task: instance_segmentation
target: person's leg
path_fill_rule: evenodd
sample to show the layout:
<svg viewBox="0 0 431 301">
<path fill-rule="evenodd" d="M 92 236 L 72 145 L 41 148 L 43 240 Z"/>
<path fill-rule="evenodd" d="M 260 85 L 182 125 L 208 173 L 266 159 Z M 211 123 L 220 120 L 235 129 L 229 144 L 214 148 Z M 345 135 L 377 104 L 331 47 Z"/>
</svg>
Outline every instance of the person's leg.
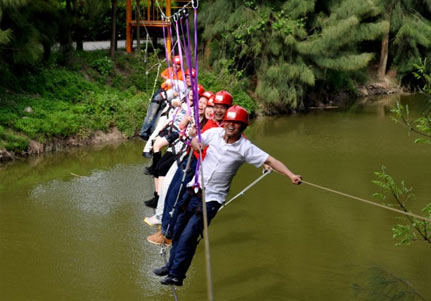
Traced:
<svg viewBox="0 0 431 301">
<path fill-rule="evenodd" d="M 169 145 L 169 141 L 164 137 L 157 136 L 154 142 L 153 149 L 154 154 L 161 151 L 162 148 Z"/>
<path fill-rule="evenodd" d="M 173 178 L 175 174 L 178 169 L 178 167 L 177 163 L 174 163 L 169 170 L 164 181 L 160 192 L 158 206 L 157 206 L 155 214 L 159 220 L 161 220 L 163 215 L 163 211 L 165 202 L 166 195 L 170 185 L 171 185 Z"/>
<path fill-rule="evenodd" d="M 186 226 L 182 229 L 180 237 L 176 237 L 179 233 L 174 234 L 176 240 L 175 246 L 174 257 L 170 260 L 168 268 L 168 278 L 176 278 L 176 281 L 182 282 L 191 263 L 199 241 L 199 237 L 203 231 L 203 219 L 202 212 L 199 211 L 193 214 L 190 210 L 195 210 L 200 207 L 196 205 L 186 210 L 192 215 L 187 222 Z M 211 201 L 213 202 L 206 202 L 208 223 L 215 217 L 220 206 L 219 202 Z M 201 199 L 197 197 L 193 197 L 189 203 L 196 203 L 201 202 Z M 162 283 L 166 285 L 170 283 Z M 170 280 L 164 279 L 168 282 Z"/>
<path fill-rule="evenodd" d="M 189 171 L 187 171 L 183 182 L 184 172 L 185 167 L 186 169 L 188 157 L 184 159 L 173 178 L 170 186 L 166 195 L 165 202 L 165 206 L 163 211 L 162 222 L 162 232 L 167 238 L 171 238 L 173 234 L 173 230 L 178 213 L 178 210 L 176 210 L 181 204 L 181 199 L 177 197 L 183 195 L 186 191 L 186 186 L 188 182 L 192 179 L 196 165 L 196 160 L 194 156 L 192 156 Z"/>
<path fill-rule="evenodd" d="M 153 143 L 155 139 L 158 135 L 161 130 L 165 127 L 168 121 L 166 116 L 162 116 L 158 119 L 157 124 L 155 130 L 152 132 L 143 150 L 143 155 L 148 158 L 149 157 L 151 157 L 150 153 L 151 153 L 153 147 Z"/>
<path fill-rule="evenodd" d="M 159 89 L 154 95 L 150 104 L 147 110 L 146 116 L 142 125 L 139 135 L 142 138 L 146 140 L 148 139 L 151 133 L 148 131 L 150 131 L 153 124 L 153 122 L 160 108 L 161 99 L 160 101 L 161 95 L 161 91 L 164 91 L 160 89 Z"/>
</svg>

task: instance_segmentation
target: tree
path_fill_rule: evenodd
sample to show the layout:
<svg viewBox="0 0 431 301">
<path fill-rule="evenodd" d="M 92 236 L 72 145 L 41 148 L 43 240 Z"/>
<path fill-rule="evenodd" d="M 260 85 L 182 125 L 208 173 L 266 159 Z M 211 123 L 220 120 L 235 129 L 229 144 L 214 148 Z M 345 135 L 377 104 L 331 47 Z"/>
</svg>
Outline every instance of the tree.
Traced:
<svg viewBox="0 0 431 301">
<path fill-rule="evenodd" d="M 414 141 L 417 143 L 422 143 L 431 144 L 431 69 L 428 67 L 426 59 L 413 67 L 417 68 L 414 74 L 415 78 L 422 82 L 420 89 L 421 92 L 428 97 L 428 106 L 422 113 L 421 117 L 411 120 L 408 106 L 403 106 L 398 102 L 392 111 L 395 115 L 394 121 L 405 126 L 408 130 L 422 136 Z M 388 195 L 396 203 L 391 205 L 398 207 L 405 212 L 409 212 L 408 201 L 413 200 L 412 188 L 406 186 L 403 180 L 399 186 L 391 176 L 386 173 L 386 169 L 384 166 L 381 172 L 376 173 L 379 179 L 373 182 L 383 189 L 384 193 L 379 193 L 373 194 L 383 201 L 387 200 Z M 399 245 L 409 243 L 418 239 L 418 234 L 420 239 L 431 244 L 431 222 L 422 220 L 408 216 L 403 219 L 407 222 L 403 224 L 398 224 L 393 227 L 393 237 L 399 241 Z M 431 220 L 431 202 L 421 210 Z"/>
<path fill-rule="evenodd" d="M 1 23 L 0 36 L 0 44 L 6 45 L 0 48 L 1 61 L 10 64 L 15 64 L 18 66 L 29 65 L 33 64 L 39 60 L 43 53 L 45 58 L 49 57 L 51 47 L 54 43 L 57 32 L 56 22 L 57 18 L 57 4 L 56 0 L 35 0 L 31 1 L 15 0 L 8 0 L 0 3 L 0 19 Z"/>
<path fill-rule="evenodd" d="M 11 9 L 17 9 L 27 3 L 27 0 L 10 0 L 8 1 L 4 1 L 0 2 L 0 45 L 5 45 L 9 43 L 11 39 L 13 32 L 12 28 L 7 28 L 6 26 L 2 24 L 2 18 L 4 13 Z"/>
<path fill-rule="evenodd" d="M 380 5 L 383 12 L 382 16 L 390 26 L 386 30 L 381 42 L 381 53 L 378 71 L 378 75 L 381 79 L 385 76 L 388 62 L 388 56 L 391 55 L 394 64 L 402 74 L 410 74 L 413 70 L 413 65 L 418 62 L 419 58 L 426 56 L 431 46 L 431 21 L 425 17 L 431 10 L 431 0 L 380 0 Z"/>
<path fill-rule="evenodd" d="M 376 20 L 381 10 L 372 0 L 364 1 L 349 0 L 337 1 L 294 0 L 288 1 L 235 1 L 219 0 L 203 8 L 203 36 L 209 62 L 214 68 L 227 68 L 241 76 L 252 77 L 255 95 L 265 103 L 280 103 L 289 109 L 304 109 L 304 96 L 309 88 L 317 85 L 324 86 L 329 73 L 348 75 L 367 66 L 375 53 L 361 51 L 360 46 L 363 41 L 373 40 L 382 35 L 388 26 L 387 22 Z M 226 12 L 220 15 L 220 11 Z"/>
<path fill-rule="evenodd" d="M 115 51 L 117 48 L 117 36 L 116 38 L 117 33 L 116 29 L 117 15 L 117 10 L 118 0 L 112 0 L 112 5 L 111 3 L 112 8 L 112 12 L 111 16 L 112 20 L 111 19 L 112 27 L 111 37 L 110 48 L 110 57 L 114 57 L 115 53 Z"/>
</svg>

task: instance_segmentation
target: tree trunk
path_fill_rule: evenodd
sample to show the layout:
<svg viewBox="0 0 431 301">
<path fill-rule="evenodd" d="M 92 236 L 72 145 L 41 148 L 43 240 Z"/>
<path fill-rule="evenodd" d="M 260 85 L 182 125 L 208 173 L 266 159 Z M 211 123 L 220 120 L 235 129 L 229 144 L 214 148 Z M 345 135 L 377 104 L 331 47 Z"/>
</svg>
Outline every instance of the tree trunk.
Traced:
<svg viewBox="0 0 431 301">
<path fill-rule="evenodd" d="M 76 43 L 76 50 L 83 50 L 83 26 L 79 23 L 79 19 L 81 12 L 81 6 L 82 4 L 76 0 L 72 0 L 72 13 L 73 21 L 74 35 L 74 39 Z"/>
<path fill-rule="evenodd" d="M 112 0 L 112 30 L 111 34 L 110 53 L 110 57 L 114 57 L 115 56 L 115 52 L 117 48 L 117 36 L 116 31 L 117 11 L 117 4 L 118 0 Z"/>
<path fill-rule="evenodd" d="M 62 57 L 63 64 L 67 63 L 68 59 L 72 52 L 72 38 L 71 33 L 74 20 L 72 16 L 73 12 L 72 11 L 71 0 L 66 0 L 66 11 L 60 24 L 60 35 L 59 33 L 60 50 Z"/>
<path fill-rule="evenodd" d="M 384 79 L 386 72 L 387 67 L 388 55 L 389 39 L 390 25 L 387 32 L 383 35 L 381 45 L 381 49 L 380 60 L 377 73 L 378 79 Z M 386 19 L 389 24 L 390 24 L 390 19 L 391 11 L 389 10 L 386 14 Z"/>
<path fill-rule="evenodd" d="M 380 79 L 384 79 L 386 73 L 388 56 L 388 49 L 389 37 L 389 33 L 385 33 L 382 39 L 381 45 L 381 49 L 380 60 L 378 70 L 378 78 Z"/>
</svg>

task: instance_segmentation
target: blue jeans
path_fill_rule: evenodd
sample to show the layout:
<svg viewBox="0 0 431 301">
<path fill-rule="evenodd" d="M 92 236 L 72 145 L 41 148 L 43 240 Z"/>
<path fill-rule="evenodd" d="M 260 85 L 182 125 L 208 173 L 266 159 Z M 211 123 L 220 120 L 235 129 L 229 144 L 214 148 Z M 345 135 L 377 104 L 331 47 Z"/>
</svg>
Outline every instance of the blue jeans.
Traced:
<svg viewBox="0 0 431 301">
<path fill-rule="evenodd" d="M 166 267 L 168 270 L 168 275 L 180 279 L 184 279 L 187 271 L 190 266 L 198 244 L 199 242 L 199 237 L 203 231 L 203 218 L 201 210 L 202 202 L 201 198 L 187 192 L 185 193 L 183 203 L 188 203 L 187 209 L 183 210 L 179 213 L 178 218 L 175 225 L 173 238 L 169 261 Z M 215 217 L 221 204 L 216 201 L 206 202 L 208 224 Z"/>
<path fill-rule="evenodd" d="M 172 238 L 174 227 L 178 214 L 178 209 L 181 205 L 182 197 L 186 191 L 186 187 L 187 183 L 191 181 L 194 175 L 197 161 L 193 154 L 190 163 L 190 168 L 187 172 L 181 191 L 180 190 L 182 179 L 184 174 L 183 170 L 186 168 L 188 156 L 186 156 L 180 165 L 175 174 L 169 186 L 165 199 L 165 203 L 163 211 L 162 220 L 162 225 L 161 229 L 164 236 L 168 238 Z M 179 197 L 175 210 L 173 207 L 177 198 L 179 193 Z M 171 217 L 169 213 L 173 210 Z"/>
<path fill-rule="evenodd" d="M 147 110 L 146 116 L 143 123 L 140 131 L 139 136 L 144 139 L 148 139 L 152 132 L 154 128 L 154 122 L 156 119 L 157 114 L 159 111 L 161 107 L 163 100 L 161 92 L 163 92 L 163 90 L 159 89 L 154 95 L 149 106 Z"/>
</svg>

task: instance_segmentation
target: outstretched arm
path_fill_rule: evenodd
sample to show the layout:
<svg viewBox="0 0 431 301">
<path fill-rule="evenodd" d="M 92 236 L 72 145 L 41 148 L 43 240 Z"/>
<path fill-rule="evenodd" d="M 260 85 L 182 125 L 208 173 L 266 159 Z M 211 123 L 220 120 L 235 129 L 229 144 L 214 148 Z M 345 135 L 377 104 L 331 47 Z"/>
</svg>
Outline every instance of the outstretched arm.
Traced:
<svg viewBox="0 0 431 301">
<path fill-rule="evenodd" d="M 271 156 L 269 156 L 267 160 L 266 159 L 265 164 L 270 166 L 273 169 L 286 176 L 290 178 L 291 182 L 298 185 L 301 183 L 302 177 L 299 175 L 297 175 L 292 172 L 280 161 Z"/>
</svg>

